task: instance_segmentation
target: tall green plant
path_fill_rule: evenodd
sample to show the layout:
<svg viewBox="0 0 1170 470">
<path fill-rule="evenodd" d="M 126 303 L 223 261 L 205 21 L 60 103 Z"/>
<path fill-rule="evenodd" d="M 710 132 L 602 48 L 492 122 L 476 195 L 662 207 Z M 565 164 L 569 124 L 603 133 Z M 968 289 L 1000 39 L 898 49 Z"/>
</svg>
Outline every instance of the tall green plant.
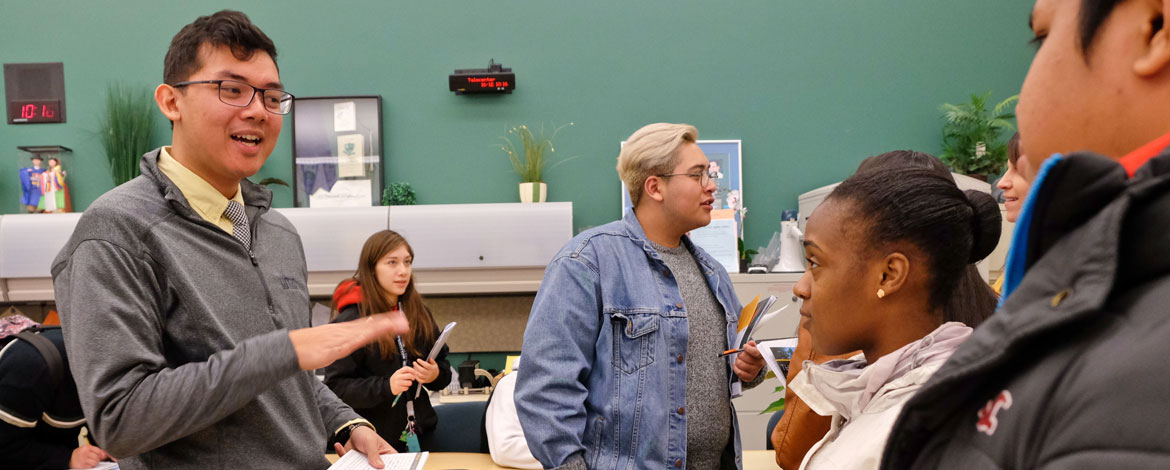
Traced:
<svg viewBox="0 0 1170 470">
<path fill-rule="evenodd" d="M 136 177 L 140 172 L 138 163 L 141 155 L 150 150 L 153 130 L 151 120 L 154 103 L 148 90 L 116 83 L 108 86 L 107 90 L 105 114 L 101 117 L 99 130 L 101 143 L 105 151 L 115 185 L 119 185 Z"/>
<path fill-rule="evenodd" d="M 990 111 L 987 106 L 991 93 L 989 92 L 981 96 L 971 94 L 969 103 L 957 104 L 946 103 L 939 107 L 944 114 L 945 123 L 943 129 L 943 150 L 940 157 L 954 172 L 965 174 L 997 175 L 1003 172 L 1006 166 L 1007 158 L 1005 130 L 1008 134 L 1015 130 L 1014 119 L 1014 104 L 1018 101 L 1019 95 L 1012 96 L 995 105 Z"/>
<path fill-rule="evenodd" d="M 501 148 L 508 155 L 514 170 L 521 178 L 522 183 L 537 183 L 542 182 L 543 171 L 548 162 L 546 152 L 550 154 L 556 151 L 552 140 L 563 128 L 574 125 L 570 123 L 556 128 L 551 134 L 547 134 L 543 125 L 538 134 L 534 134 L 525 124 L 509 129 L 508 136 L 500 137 L 504 142 Z"/>
</svg>

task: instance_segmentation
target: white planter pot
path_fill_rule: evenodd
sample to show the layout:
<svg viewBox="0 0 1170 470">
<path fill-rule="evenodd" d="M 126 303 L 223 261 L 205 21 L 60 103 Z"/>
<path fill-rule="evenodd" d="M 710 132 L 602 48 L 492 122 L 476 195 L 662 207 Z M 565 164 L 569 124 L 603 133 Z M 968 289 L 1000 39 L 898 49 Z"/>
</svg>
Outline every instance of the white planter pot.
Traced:
<svg viewBox="0 0 1170 470">
<path fill-rule="evenodd" d="M 520 200 L 522 203 L 545 202 L 547 194 L 547 186 L 544 182 L 536 183 L 527 182 L 529 183 L 519 183 L 519 188 Z"/>
</svg>

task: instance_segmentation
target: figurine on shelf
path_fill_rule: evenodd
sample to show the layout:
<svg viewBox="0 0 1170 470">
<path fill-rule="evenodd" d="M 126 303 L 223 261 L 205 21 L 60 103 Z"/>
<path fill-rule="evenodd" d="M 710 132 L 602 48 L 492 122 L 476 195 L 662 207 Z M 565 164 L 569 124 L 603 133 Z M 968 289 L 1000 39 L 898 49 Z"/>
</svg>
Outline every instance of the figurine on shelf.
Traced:
<svg viewBox="0 0 1170 470">
<path fill-rule="evenodd" d="M 41 165 L 43 160 L 40 155 L 34 155 L 31 159 L 32 166 L 20 169 L 19 174 L 21 180 L 22 194 L 21 203 L 29 213 L 33 213 L 38 212 L 38 205 L 40 201 L 42 192 L 40 186 L 41 181 L 40 175 L 46 171 Z"/>
<path fill-rule="evenodd" d="M 45 213 L 71 212 L 71 205 L 67 186 L 65 182 L 66 173 L 61 166 L 58 158 L 52 157 L 47 160 L 49 168 L 40 175 L 40 187 L 42 196 L 37 207 Z"/>
</svg>

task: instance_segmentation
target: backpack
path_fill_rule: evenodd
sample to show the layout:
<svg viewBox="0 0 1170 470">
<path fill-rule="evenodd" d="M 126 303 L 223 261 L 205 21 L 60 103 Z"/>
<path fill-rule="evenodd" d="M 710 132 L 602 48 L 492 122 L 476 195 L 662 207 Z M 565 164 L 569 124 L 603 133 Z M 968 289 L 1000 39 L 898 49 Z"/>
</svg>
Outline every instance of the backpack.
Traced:
<svg viewBox="0 0 1170 470">
<path fill-rule="evenodd" d="M 44 359 L 48 366 L 54 390 L 59 390 L 65 377 L 64 362 L 58 349 L 50 340 L 43 337 L 39 334 L 44 331 L 55 330 L 59 330 L 61 327 L 35 327 L 21 331 L 21 332 L 6 339 L 5 343 L 9 343 L 18 339 L 26 341 L 36 349 Z"/>
</svg>

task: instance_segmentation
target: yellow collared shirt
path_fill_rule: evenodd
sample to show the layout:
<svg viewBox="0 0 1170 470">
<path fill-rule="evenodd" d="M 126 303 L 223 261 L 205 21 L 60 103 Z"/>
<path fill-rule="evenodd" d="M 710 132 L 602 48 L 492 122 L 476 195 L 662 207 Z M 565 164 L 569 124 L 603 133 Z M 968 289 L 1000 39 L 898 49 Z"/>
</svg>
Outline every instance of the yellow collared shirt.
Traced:
<svg viewBox="0 0 1170 470">
<path fill-rule="evenodd" d="M 179 189 L 193 209 L 205 220 L 217 226 L 229 234 L 233 233 L 234 223 L 223 214 L 230 199 L 225 197 L 209 183 L 174 159 L 169 153 L 169 147 L 164 146 L 161 150 L 158 162 L 158 167 Z M 236 201 L 243 205 L 244 203 L 239 185 L 237 184 L 235 194 L 230 200 Z"/>
</svg>

